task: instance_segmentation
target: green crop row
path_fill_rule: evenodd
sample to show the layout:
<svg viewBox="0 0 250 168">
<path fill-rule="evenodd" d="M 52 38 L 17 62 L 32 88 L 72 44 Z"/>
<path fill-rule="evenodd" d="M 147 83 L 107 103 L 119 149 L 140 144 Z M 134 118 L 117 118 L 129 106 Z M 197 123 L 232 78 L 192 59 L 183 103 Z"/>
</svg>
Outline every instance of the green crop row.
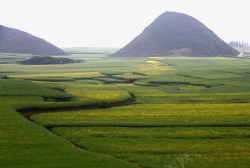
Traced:
<svg viewBox="0 0 250 168">
<path fill-rule="evenodd" d="M 166 127 L 160 128 L 137 128 L 105 127 L 69 127 L 52 128 L 52 131 L 58 135 L 63 137 L 68 140 L 91 151 L 109 155 L 132 162 L 139 163 L 141 167 L 158 168 L 166 167 L 173 161 L 184 154 L 190 161 L 187 167 L 197 168 L 202 167 L 206 168 L 215 167 L 228 167 L 226 168 L 242 167 L 247 168 L 249 165 L 250 143 L 248 139 L 250 135 L 250 132 L 248 128 L 234 128 L 230 127 L 226 128 L 221 128 L 217 127 L 211 128 L 170 128 Z"/>
<path fill-rule="evenodd" d="M 4 79 L 0 79 L 0 96 L 32 96 L 47 97 L 51 97 L 58 98 L 56 97 L 65 98 L 72 98 L 73 96 L 69 94 L 59 92 L 54 90 L 48 89 L 43 86 L 39 84 L 33 83 L 28 81 L 20 80 Z"/>
<path fill-rule="evenodd" d="M 22 112 L 27 112 L 47 110 L 64 109 L 85 107 L 96 106 L 103 106 L 106 104 L 115 104 L 124 102 L 132 100 L 130 94 L 115 87 L 99 87 L 99 89 L 94 89 L 98 87 L 87 87 L 89 86 L 81 87 L 83 86 L 69 84 L 66 90 L 68 93 L 59 92 L 58 90 L 49 89 L 45 87 L 40 84 L 34 83 L 27 81 L 22 80 L 2 79 L 0 82 L 0 98 L 1 100 L 0 105 L 5 106 L 12 107 Z"/>
<path fill-rule="evenodd" d="M 146 127 L 163 127 L 161 126 L 181 127 L 185 126 L 190 127 L 194 126 L 198 127 L 221 126 L 249 126 L 250 113 L 249 115 L 250 104 L 202 104 L 198 105 L 187 104 L 183 105 L 159 104 L 136 104 L 134 105 L 102 109 L 90 110 L 85 110 L 72 112 L 48 113 L 42 113 L 37 115 L 31 116 L 31 119 L 40 124 L 46 127 L 71 126 L 113 126 Z"/>
</svg>

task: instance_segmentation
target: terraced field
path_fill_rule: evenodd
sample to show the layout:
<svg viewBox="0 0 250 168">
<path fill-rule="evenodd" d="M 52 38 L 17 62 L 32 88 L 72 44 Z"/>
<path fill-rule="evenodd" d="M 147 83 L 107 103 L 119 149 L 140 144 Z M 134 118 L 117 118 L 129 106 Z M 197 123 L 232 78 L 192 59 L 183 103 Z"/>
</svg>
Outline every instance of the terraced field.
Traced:
<svg viewBox="0 0 250 168">
<path fill-rule="evenodd" d="M 160 57 L 127 59 L 106 57 L 104 52 L 87 53 L 81 52 L 67 57 L 84 60 L 85 62 L 76 64 L 31 66 L 14 64 L 15 60 L 19 61 L 31 56 L 14 55 L 8 60 L 8 55 L 0 54 L 4 61 L 0 65 L 0 83 L 0 126 L 0 145 L 4 148 L 0 152 L 0 167 L 111 167 L 141 167 L 145 168 L 206 167 L 222 168 L 249 167 L 250 151 L 250 109 L 250 59 L 218 57 L 214 58 Z"/>
</svg>

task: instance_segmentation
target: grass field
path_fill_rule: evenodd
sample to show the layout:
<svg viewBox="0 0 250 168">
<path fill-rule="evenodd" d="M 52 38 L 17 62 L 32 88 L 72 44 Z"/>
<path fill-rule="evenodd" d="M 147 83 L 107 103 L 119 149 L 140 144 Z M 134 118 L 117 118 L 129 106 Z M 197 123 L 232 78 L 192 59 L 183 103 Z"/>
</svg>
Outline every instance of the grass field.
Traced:
<svg viewBox="0 0 250 168">
<path fill-rule="evenodd" d="M 74 51 L 67 57 L 85 60 L 83 63 L 58 65 L 17 65 L 16 62 L 30 57 L 30 55 L 0 54 L 0 78 L 8 78 L 0 80 L 0 146 L 4 149 L 0 151 L 0 167 L 68 167 L 127 167 L 160 168 L 193 167 L 221 168 L 250 167 L 250 109 L 250 59 L 217 57 L 213 58 L 183 57 L 119 58 L 106 57 L 105 54 L 111 51 Z M 31 113 L 30 121 L 22 117 L 22 113 Z M 40 112 L 34 115 L 33 112 Z"/>
</svg>

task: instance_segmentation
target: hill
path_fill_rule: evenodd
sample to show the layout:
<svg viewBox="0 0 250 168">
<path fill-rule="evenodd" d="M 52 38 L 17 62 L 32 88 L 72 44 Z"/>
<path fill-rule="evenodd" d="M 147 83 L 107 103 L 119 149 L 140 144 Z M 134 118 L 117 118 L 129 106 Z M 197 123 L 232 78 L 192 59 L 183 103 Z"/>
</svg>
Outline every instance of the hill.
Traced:
<svg viewBox="0 0 250 168">
<path fill-rule="evenodd" d="M 178 55 L 187 56 L 216 56 L 220 55 L 227 56 L 236 56 L 240 53 L 234 49 L 217 36 L 217 35 L 196 19 L 192 17 L 185 14 L 174 12 L 166 12 L 161 15 L 152 23 L 147 27 L 145 28 L 143 32 L 123 48 L 110 56 L 117 57 L 137 57 L 160 56 Z"/>
<path fill-rule="evenodd" d="M 34 56 L 36 57 L 31 57 L 30 59 L 18 62 L 19 63 L 23 65 L 38 65 L 55 64 L 60 64 L 75 63 L 79 63 L 84 61 L 80 60 L 75 60 L 67 58 L 57 58 L 49 56 Z"/>
<path fill-rule="evenodd" d="M 14 53 L 23 54 L 44 55 L 65 55 L 64 51 L 48 42 L 40 38 L 39 38 L 20 30 L 10 28 L 0 25 L 0 52 L 5 53 Z"/>
</svg>

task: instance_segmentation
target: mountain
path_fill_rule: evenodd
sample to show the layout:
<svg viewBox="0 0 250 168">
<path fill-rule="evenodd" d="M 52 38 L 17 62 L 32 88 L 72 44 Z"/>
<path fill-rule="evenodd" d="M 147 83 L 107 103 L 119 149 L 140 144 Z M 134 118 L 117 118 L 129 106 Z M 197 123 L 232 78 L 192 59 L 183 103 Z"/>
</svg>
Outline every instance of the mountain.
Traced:
<svg viewBox="0 0 250 168">
<path fill-rule="evenodd" d="M 185 14 L 174 12 L 166 12 L 161 15 L 147 27 L 144 29 L 145 30 L 127 45 L 110 56 L 119 57 L 141 57 L 164 56 L 175 55 L 204 57 L 217 56 L 236 56 L 240 53 L 230 46 L 221 39 L 212 31 L 199 21 L 192 17 Z"/>
<path fill-rule="evenodd" d="M 20 30 L 10 28 L 0 25 L 0 52 L 5 53 L 16 53 L 23 54 L 44 55 L 65 55 L 64 51 L 59 48 L 40 38 L 39 38 Z"/>
</svg>

